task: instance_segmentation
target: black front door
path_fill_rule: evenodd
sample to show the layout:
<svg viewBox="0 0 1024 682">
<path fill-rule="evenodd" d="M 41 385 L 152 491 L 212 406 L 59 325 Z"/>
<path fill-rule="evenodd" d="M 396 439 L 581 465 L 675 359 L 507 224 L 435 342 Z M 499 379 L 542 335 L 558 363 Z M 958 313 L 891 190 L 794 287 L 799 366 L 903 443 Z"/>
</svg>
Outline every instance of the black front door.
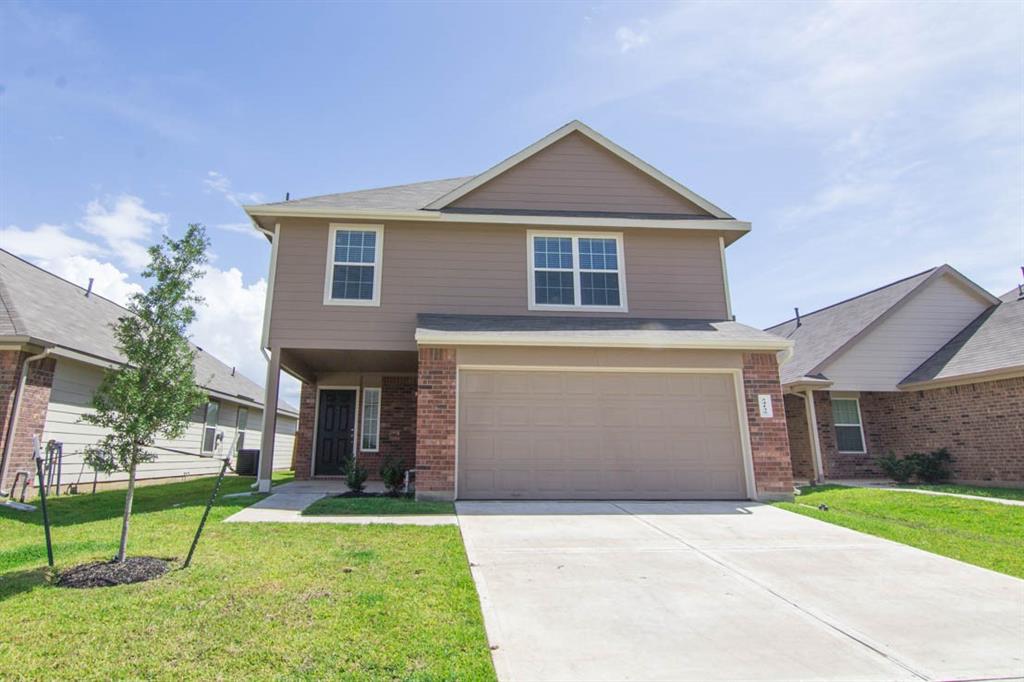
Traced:
<svg viewBox="0 0 1024 682">
<path fill-rule="evenodd" d="M 321 390 L 319 396 L 319 407 L 317 427 L 317 441 L 315 447 L 315 456 L 314 475 L 341 475 L 345 473 L 347 461 L 352 454 L 354 433 L 356 405 L 356 390 Z"/>
</svg>

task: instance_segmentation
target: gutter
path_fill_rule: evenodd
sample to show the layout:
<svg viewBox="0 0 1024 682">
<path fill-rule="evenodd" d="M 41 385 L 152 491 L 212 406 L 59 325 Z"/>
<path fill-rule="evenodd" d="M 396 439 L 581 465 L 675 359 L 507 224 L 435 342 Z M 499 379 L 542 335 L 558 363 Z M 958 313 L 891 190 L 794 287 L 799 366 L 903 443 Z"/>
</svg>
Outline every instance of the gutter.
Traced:
<svg viewBox="0 0 1024 682">
<path fill-rule="evenodd" d="M 2 486 L 9 466 L 11 452 L 18 422 L 22 395 L 27 381 L 29 364 L 49 357 L 52 349 L 48 348 L 41 353 L 26 358 L 22 363 L 19 383 L 16 390 L 13 401 L 0 464 L 0 497 L 10 497 L 12 490 L 4 490 Z"/>
</svg>

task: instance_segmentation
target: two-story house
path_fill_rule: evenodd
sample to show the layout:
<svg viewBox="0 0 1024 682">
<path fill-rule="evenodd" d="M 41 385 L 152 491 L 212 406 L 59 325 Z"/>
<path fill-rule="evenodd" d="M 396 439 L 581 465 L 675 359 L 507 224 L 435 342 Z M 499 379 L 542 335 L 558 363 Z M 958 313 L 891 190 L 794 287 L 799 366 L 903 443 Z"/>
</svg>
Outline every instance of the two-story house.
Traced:
<svg viewBox="0 0 1024 682">
<path fill-rule="evenodd" d="M 733 321 L 724 250 L 752 228 L 576 120 L 478 175 L 244 207 L 255 225 L 273 243 L 263 341 L 269 359 L 264 431 L 273 433 L 279 372 L 283 369 L 303 381 L 300 426 L 293 454 L 264 449 L 260 471 L 261 487 L 268 490 L 273 458 L 292 455 L 297 478 L 341 476 L 352 453 L 373 473 L 382 457 L 399 457 L 416 470 L 417 497 L 437 499 L 757 499 L 792 495 L 793 484 L 778 366 L 793 342 Z"/>
</svg>

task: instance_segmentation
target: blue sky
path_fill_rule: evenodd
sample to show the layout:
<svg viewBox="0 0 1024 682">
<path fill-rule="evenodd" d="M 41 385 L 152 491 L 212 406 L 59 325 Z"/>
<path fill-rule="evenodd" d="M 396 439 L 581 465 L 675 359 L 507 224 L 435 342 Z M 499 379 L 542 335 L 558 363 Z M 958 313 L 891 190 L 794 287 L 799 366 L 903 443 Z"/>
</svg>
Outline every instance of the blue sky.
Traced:
<svg viewBox="0 0 1024 682">
<path fill-rule="evenodd" d="M 946 261 L 998 295 L 1017 283 L 1024 253 L 1024 5 L 1017 3 L 445 3 L 143 3 L 14 3 L 0 4 L 0 245 L 79 282 L 95 276 L 99 292 L 120 300 L 139 285 L 140 247 L 193 221 L 210 227 L 213 260 L 204 287 L 209 303 L 193 330 L 197 342 L 263 383 L 258 337 L 269 249 L 249 228 L 239 204 L 477 173 L 576 117 L 755 227 L 728 251 L 734 308 L 740 320 L 761 327 L 786 319 L 797 304 L 804 312 Z"/>
</svg>

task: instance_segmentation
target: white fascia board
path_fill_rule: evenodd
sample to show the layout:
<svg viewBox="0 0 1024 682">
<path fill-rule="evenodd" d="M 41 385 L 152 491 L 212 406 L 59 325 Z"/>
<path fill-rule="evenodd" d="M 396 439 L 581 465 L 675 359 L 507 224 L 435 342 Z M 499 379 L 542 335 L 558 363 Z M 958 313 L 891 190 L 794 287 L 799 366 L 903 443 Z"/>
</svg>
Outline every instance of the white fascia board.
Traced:
<svg viewBox="0 0 1024 682">
<path fill-rule="evenodd" d="M 549 333 L 531 333 L 441 332 L 419 328 L 415 332 L 415 339 L 418 345 L 433 346 L 524 346 L 579 347 L 642 348 L 743 350 L 750 351 L 786 351 L 794 345 L 792 341 L 781 339 L 748 340 L 728 339 L 684 339 L 674 338 L 670 335 L 647 332 L 625 336 L 613 336 L 606 334 L 584 337 L 563 335 L 555 337 Z"/>
<path fill-rule="evenodd" d="M 471 223 L 502 225 L 534 225 L 615 228 L 623 229 L 640 228 L 692 230 L 734 232 L 743 234 L 751 230 L 751 222 L 732 219 L 707 218 L 689 219 L 641 219 L 633 218 L 516 215 L 476 213 L 443 213 L 431 211 L 373 211 L 297 208 L 263 208 L 259 206 L 245 206 L 245 210 L 250 216 L 299 218 L 306 217 L 340 220 L 360 220 Z"/>
</svg>

